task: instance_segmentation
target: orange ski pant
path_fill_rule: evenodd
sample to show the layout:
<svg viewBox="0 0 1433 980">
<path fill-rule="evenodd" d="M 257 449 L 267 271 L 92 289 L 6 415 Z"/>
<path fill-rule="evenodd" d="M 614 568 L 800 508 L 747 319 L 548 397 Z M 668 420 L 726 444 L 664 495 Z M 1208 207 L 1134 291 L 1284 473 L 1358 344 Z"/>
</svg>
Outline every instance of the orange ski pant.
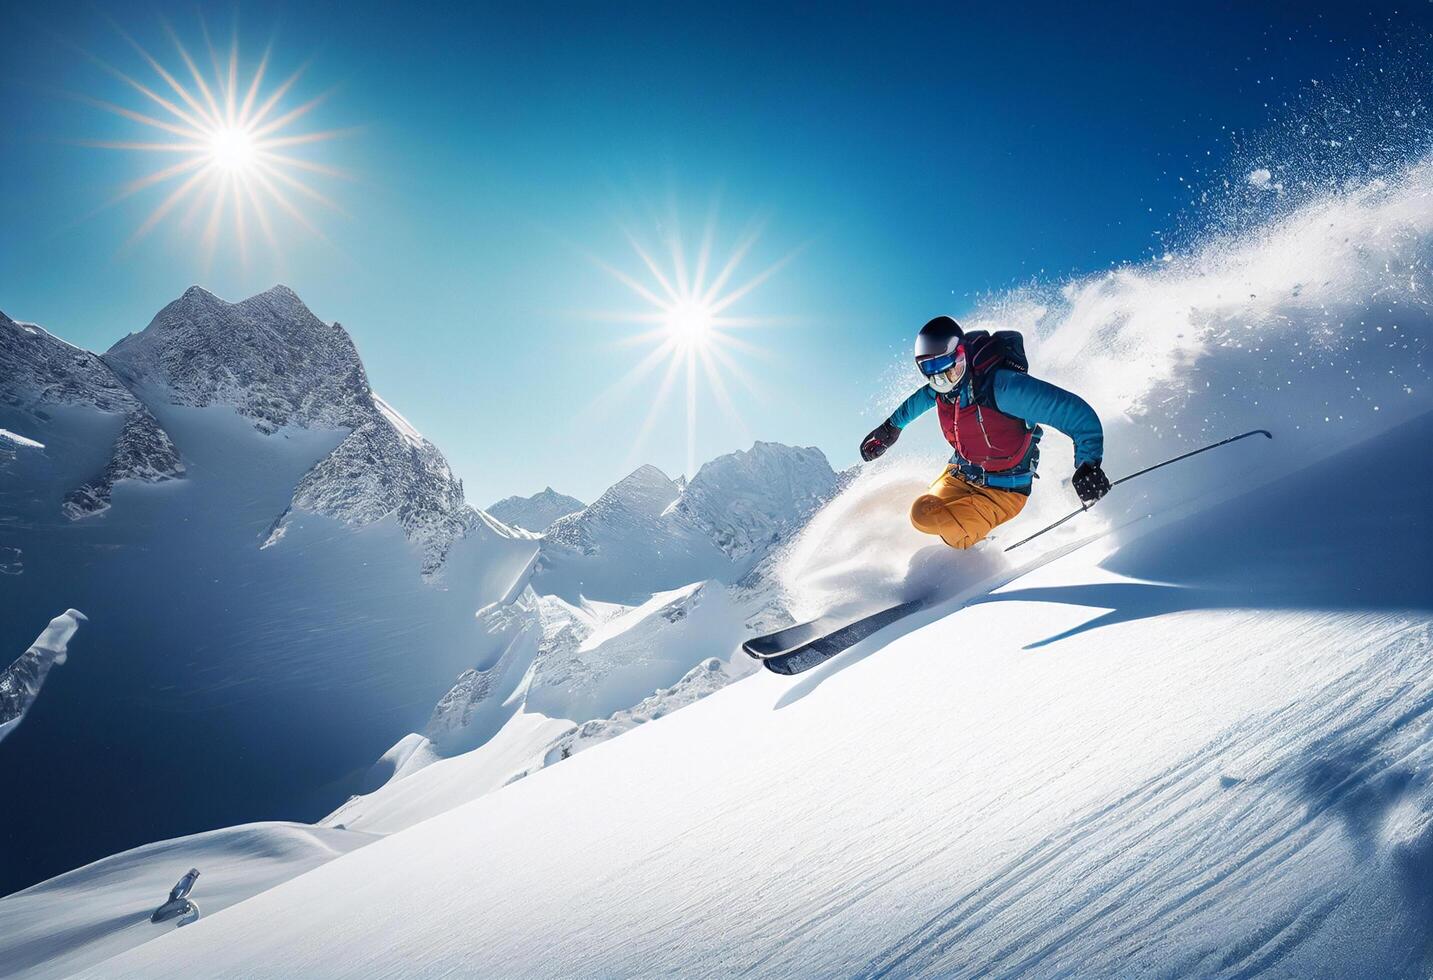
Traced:
<svg viewBox="0 0 1433 980">
<path fill-rule="evenodd" d="M 1028 499 L 1027 495 L 1000 489 L 977 486 L 966 481 L 953 468 L 949 468 L 931 485 L 930 492 L 915 499 L 909 518 L 916 529 L 925 533 L 937 535 L 951 547 L 966 549 L 980 541 L 995 527 L 1019 514 Z"/>
</svg>

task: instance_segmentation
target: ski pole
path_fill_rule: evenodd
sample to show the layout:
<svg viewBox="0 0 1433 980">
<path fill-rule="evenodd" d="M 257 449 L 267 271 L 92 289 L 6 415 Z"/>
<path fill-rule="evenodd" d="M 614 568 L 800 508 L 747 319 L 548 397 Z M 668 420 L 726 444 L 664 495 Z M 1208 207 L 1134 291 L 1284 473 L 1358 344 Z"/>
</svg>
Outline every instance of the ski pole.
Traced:
<svg viewBox="0 0 1433 980">
<path fill-rule="evenodd" d="M 1188 458 L 1248 437 L 1261 434 L 1272 440 L 1272 433 L 1267 430 L 1260 429 L 1246 432 L 1180 455 L 1145 468 L 1110 483 L 1111 488 L 1157 469 Z M 1009 552 L 1060 526 L 1069 520 L 1090 509 L 1093 504 L 1084 504 L 1081 508 L 1075 511 L 1008 547 L 1003 550 Z"/>
</svg>

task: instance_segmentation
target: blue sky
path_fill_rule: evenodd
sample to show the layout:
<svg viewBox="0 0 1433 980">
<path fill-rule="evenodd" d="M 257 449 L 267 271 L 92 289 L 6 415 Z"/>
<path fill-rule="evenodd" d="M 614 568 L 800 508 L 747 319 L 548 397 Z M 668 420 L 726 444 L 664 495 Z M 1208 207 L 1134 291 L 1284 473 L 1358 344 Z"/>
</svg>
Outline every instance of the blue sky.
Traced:
<svg viewBox="0 0 1433 980">
<path fill-rule="evenodd" d="M 273 79 L 310 64 L 283 103 L 295 106 L 336 86 L 300 128 L 352 132 L 295 152 L 354 176 L 303 175 L 342 209 L 305 205 L 322 239 L 278 214 L 280 254 L 257 242 L 243 261 L 226 230 L 208 259 L 195 230 L 170 217 L 133 245 L 124 244 L 168 191 L 156 186 L 103 209 L 121 186 L 169 162 L 154 154 L 98 149 L 74 141 L 153 138 L 143 127 L 68 95 L 148 110 L 144 98 L 96 65 L 88 53 L 149 84 L 160 84 L 110 21 L 178 71 L 160 16 L 201 52 L 199 16 L 189 3 L 5 5 L 0 15 L 0 226 L 0 310 L 102 351 L 196 281 L 230 300 L 285 282 L 323 319 L 341 321 L 357 341 L 376 389 L 445 451 L 476 505 L 550 485 L 588 500 L 641 461 L 681 473 L 690 455 L 681 374 L 672 395 L 654 404 L 662 369 L 625 391 L 612 388 L 653 346 L 619 342 L 651 328 L 590 315 L 649 307 L 594 260 L 650 282 L 623 229 L 657 251 L 678 225 L 690 256 L 714 212 L 714 262 L 721 263 L 755 222 L 762 230 L 731 285 L 789 259 L 728 312 L 777 322 L 736 332 L 746 346 L 731 353 L 751 389 L 725 370 L 736 421 L 699 374 L 693 452 L 698 461 L 765 439 L 822 447 L 837 467 L 852 464 L 859 439 L 877 420 L 878 379 L 929 315 L 967 311 L 979 293 L 1147 258 L 1176 223 L 1195 169 L 1216 174 L 1230 152 L 1230 134 L 1264 128 L 1312 78 L 1329 79 L 1391 37 L 1428 33 L 1428 10 L 1348 5 L 1147 5 L 1085 10 L 1067 4 L 873 5 L 844 9 L 602 4 L 244 3 L 237 16 L 244 79 L 271 37 Z M 236 7 L 203 4 L 209 31 L 227 45 Z"/>
</svg>

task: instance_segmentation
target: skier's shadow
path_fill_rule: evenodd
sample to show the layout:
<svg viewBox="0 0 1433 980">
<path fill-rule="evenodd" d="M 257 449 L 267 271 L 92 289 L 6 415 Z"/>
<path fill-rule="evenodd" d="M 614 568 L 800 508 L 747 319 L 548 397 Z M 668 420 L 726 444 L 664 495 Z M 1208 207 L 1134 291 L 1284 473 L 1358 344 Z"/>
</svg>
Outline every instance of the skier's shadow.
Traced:
<svg viewBox="0 0 1433 980">
<path fill-rule="evenodd" d="M 1051 603 L 1103 609 L 1108 611 L 1071 628 L 1023 646 L 1027 650 L 1044 647 L 1087 631 L 1120 623 L 1185 611 L 1248 607 L 1249 594 L 1157 583 L 1107 583 L 1067 586 L 1018 589 L 983 596 L 973 600 L 970 605 L 1010 601 Z"/>
<path fill-rule="evenodd" d="M 1428 589 L 1412 588 L 1354 593 L 1345 588 L 1297 587 L 1270 587 L 1214 588 L 1153 582 L 1118 582 L 1110 583 L 1016 589 L 973 598 L 969 605 L 1014 601 L 1052 603 L 1108 610 L 1074 627 L 1025 645 L 1024 650 L 1038 649 L 1091 630 L 1122 623 L 1192 610 L 1248 609 L 1312 609 L 1353 612 L 1373 610 L 1429 609 Z"/>
</svg>

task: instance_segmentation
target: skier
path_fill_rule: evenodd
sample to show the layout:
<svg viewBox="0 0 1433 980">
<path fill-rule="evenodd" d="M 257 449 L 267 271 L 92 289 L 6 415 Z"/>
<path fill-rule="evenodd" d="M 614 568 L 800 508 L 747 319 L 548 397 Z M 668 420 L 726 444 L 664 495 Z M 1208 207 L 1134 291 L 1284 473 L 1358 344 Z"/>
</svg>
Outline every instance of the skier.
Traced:
<svg viewBox="0 0 1433 980">
<path fill-rule="evenodd" d="M 1089 404 L 1075 394 L 1030 376 L 1021 335 L 1013 331 L 964 331 L 952 317 L 939 316 L 922 326 L 914 345 L 915 362 L 926 382 L 861 442 L 860 453 L 866 462 L 881 456 L 913 420 L 935 406 L 942 430 L 956 452 L 940 477 L 913 503 L 909 519 L 920 532 L 937 535 L 952 548 L 971 548 L 995 527 L 1016 516 L 1027 502 L 1038 461 L 1041 425 L 1049 425 L 1070 437 L 1075 447 L 1075 468 L 1072 483 L 1083 504 L 1093 503 L 1109 491 L 1110 484 L 1102 469 L 1103 435 L 1101 422 Z"/>
</svg>

